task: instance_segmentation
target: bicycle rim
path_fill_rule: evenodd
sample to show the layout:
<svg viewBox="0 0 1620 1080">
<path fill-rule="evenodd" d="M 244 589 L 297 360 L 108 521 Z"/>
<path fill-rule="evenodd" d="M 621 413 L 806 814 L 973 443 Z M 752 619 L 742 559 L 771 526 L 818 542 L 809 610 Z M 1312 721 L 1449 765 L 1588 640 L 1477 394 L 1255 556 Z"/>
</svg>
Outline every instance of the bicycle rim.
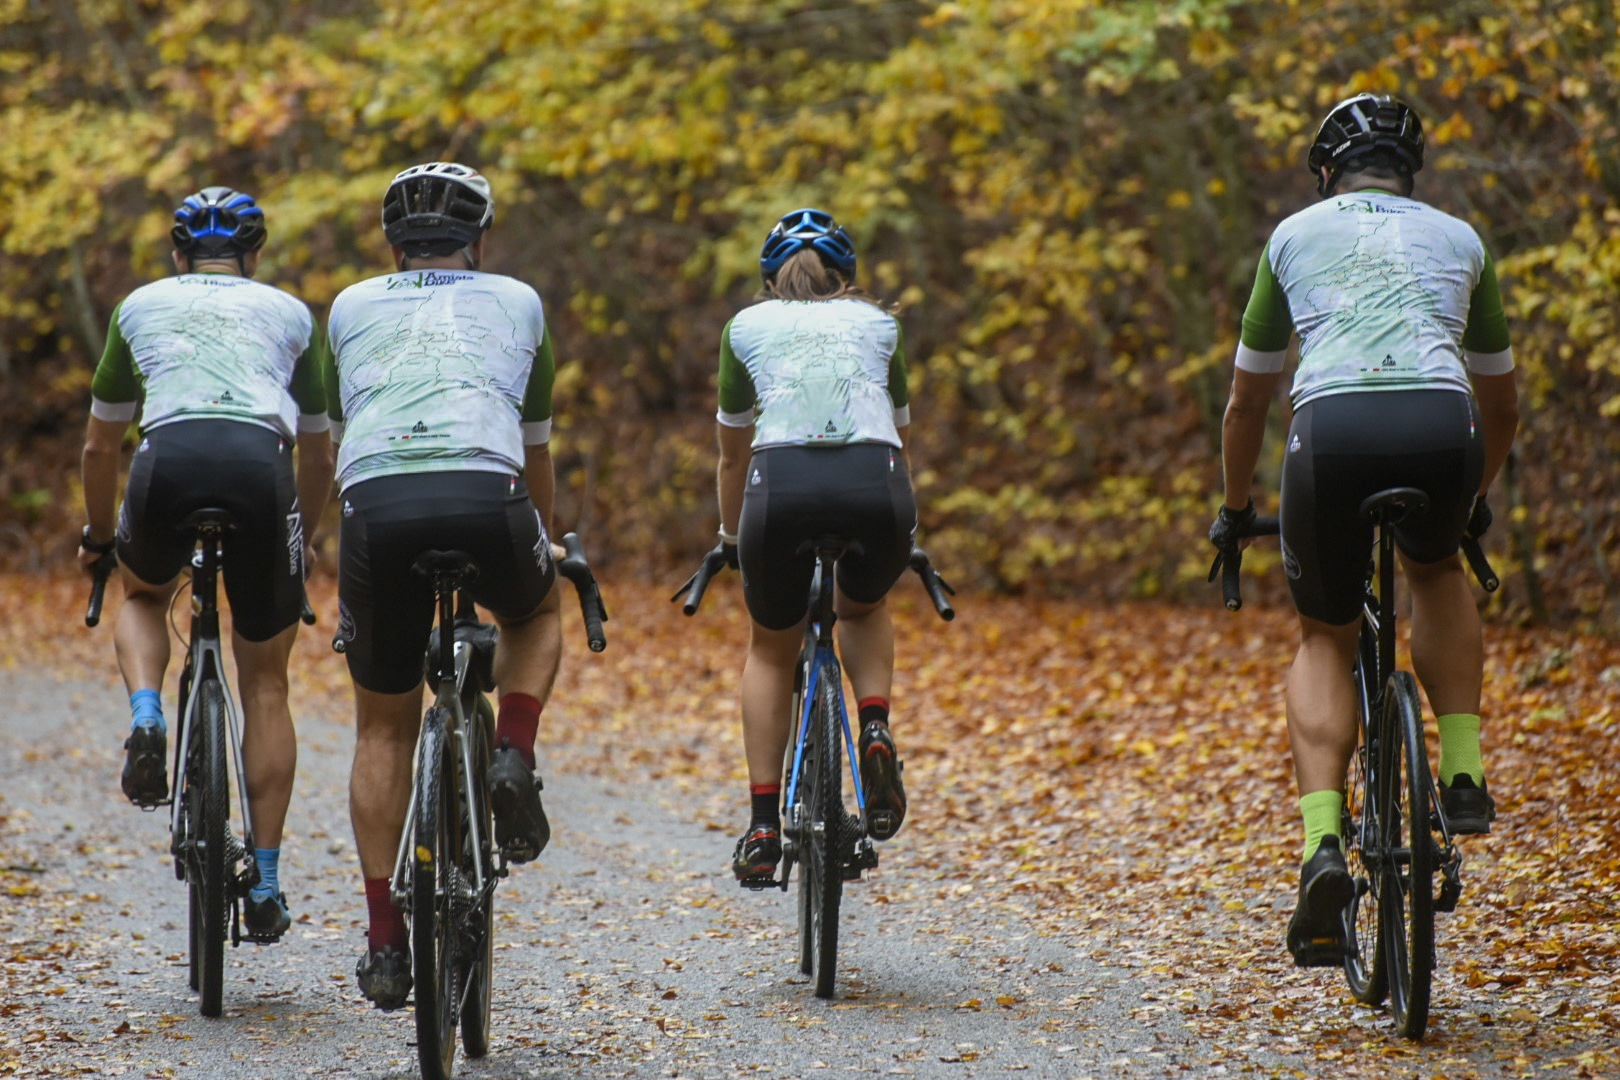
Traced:
<svg viewBox="0 0 1620 1080">
<path fill-rule="evenodd" d="M 1429 770 L 1416 682 L 1409 672 L 1393 672 L 1385 691 L 1385 730 L 1392 733 L 1396 744 L 1390 757 L 1395 767 L 1390 776 L 1390 805 L 1394 818 L 1389 833 L 1402 848 L 1400 864 L 1392 875 L 1399 887 L 1390 889 L 1386 898 L 1385 946 L 1389 953 L 1390 1003 L 1398 1035 L 1415 1041 L 1421 1038 L 1426 1028 L 1434 963 L 1433 847 L 1429 824 Z"/>
<path fill-rule="evenodd" d="M 471 829 L 463 827 L 462 875 L 469 887 L 476 881 L 474 863 L 482 859 L 486 885 L 485 893 L 473 898 L 473 908 L 465 916 L 463 943 L 463 999 L 460 1018 L 463 1049 L 469 1058 L 483 1057 L 488 1053 L 493 979 L 493 903 L 492 812 L 487 793 L 494 715 L 486 697 L 479 695 L 469 731 L 472 740 L 473 788 L 464 804 L 464 814 L 476 815 L 484 850 L 474 851 L 470 843 Z"/>
<path fill-rule="evenodd" d="M 1360 740 L 1350 765 L 1342 824 L 1347 862 L 1353 877 L 1355 890 L 1347 923 L 1348 952 L 1344 962 L 1345 978 L 1355 999 L 1368 1005 L 1380 1005 L 1388 995 L 1388 973 L 1380 943 L 1380 898 L 1383 886 L 1379 855 L 1381 848 L 1374 787 L 1380 775 L 1377 755 L 1380 745 L 1372 719 L 1376 664 L 1376 638 L 1371 628 L 1363 624 L 1353 679 L 1356 691 Z"/>
<path fill-rule="evenodd" d="M 201 872 L 198 919 L 193 947 L 197 958 L 201 1015 L 218 1018 L 222 1010 L 224 954 L 229 906 L 226 848 L 229 823 L 229 794 L 226 755 L 226 724 L 223 688 L 211 678 L 198 687 L 198 725 L 194 736 L 201 767 L 195 774 L 197 787 L 191 805 L 199 817 L 196 833 L 199 840 L 198 866 Z"/>
<path fill-rule="evenodd" d="M 424 717 L 415 778 L 417 811 L 412 868 L 412 938 L 415 994 L 415 1016 L 419 1060 L 424 1080 L 445 1080 L 452 1074 L 458 1002 L 455 990 L 455 955 L 450 902 L 453 867 L 450 819 L 454 794 L 452 769 L 445 710 L 436 706 Z"/>
<path fill-rule="evenodd" d="M 815 994 L 821 998 L 833 997 L 836 976 L 839 921 L 846 842 L 845 815 L 841 790 L 841 736 L 839 718 L 842 675 L 836 662 L 829 662 L 822 671 L 812 721 L 817 736 L 815 781 L 807 800 L 816 823 L 811 835 L 812 859 L 817 865 L 813 934 L 815 941 Z"/>
</svg>

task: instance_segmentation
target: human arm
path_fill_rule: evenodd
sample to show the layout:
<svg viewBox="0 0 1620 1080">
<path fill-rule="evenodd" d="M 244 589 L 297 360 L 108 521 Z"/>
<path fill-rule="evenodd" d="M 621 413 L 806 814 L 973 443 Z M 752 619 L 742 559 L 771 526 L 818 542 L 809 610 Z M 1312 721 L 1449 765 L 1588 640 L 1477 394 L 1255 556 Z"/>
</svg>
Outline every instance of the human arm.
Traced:
<svg viewBox="0 0 1620 1080">
<path fill-rule="evenodd" d="M 895 423 L 903 459 L 909 476 L 911 469 L 909 447 L 910 405 L 908 372 L 905 355 L 903 335 L 896 319 L 896 347 L 890 359 L 889 378 L 889 392 L 893 406 Z"/>
<path fill-rule="evenodd" d="M 115 508 L 118 475 L 123 437 L 138 410 L 139 381 L 131 353 L 120 329 L 121 304 L 114 312 L 110 321 L 105 349 L 93 377 L 91 411 L 81 458 L 81 480 L 90 542 L 98 545 L 113 541 L 115 533 Z M 78 555 L 80 563 L 87 567 L 101 558 L 99 554 L 81 548 Z"/>
<path fill-rule="evenodd" d="M 1285 295 L 1273 275 L 1269 242 L 1257 265 L 1256 278 L 1243 316 L 1241 337 L 1234 364 L 1234 378 L 1222 425 L 1222 453 L 1225 506 L 1235 512 L 1249 505 L 1254 474 L 1262 447 L 1267 415 L 1285 366 L 1287 346 L 1294 330 Z"/>
<path fill-rule="evenodd" d="M 1485 452 L 1485 468 L 1479 492 L 1483 498 L 1506 460 L 1513 443 L 1519 420 L 1515 369 L 1505 315 L 1493 262 L 1487 253 L 1484 259 L 1481 275 L 1470 300 L 1469 316 L 1462 342 L 1471 385 L 1480 412 Z"/>
<path fill-rule="evenodd" d="M 717 468 L 717 484 L 720 513 L 720 530 L 722 539 L 729 537 L 733 544 L 738 532 L 755 426 L 751 423 L 745 427 L 733 426 L 717 422 L 717 438 L 719 449 L 719 462 Z"/>
<path fill-rule="evenodd" d="M 1513 444 L 1519 421 L 1515 371 L 1493 375 L 1471 373 L 1470 378 L 1480 413 L 1485 453 L 1485 467 L 1479 491 L 1481 497 L 1485 496 L 1506 460 Z"/>
</svg>

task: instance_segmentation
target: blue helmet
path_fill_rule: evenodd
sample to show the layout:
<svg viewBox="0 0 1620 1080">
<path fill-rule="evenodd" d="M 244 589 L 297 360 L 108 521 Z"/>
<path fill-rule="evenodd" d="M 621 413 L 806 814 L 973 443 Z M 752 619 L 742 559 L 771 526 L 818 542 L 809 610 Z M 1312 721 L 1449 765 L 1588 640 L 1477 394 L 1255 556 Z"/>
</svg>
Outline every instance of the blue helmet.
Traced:
<svg viewBox="0 0 1620 1080">
<path fill-rule="evenodd" d="M 261 248 L 267 236 L 262 209 L 257 206 L 252 196 L 223 186 L 211 186 L 185 198 L 182 205 L 175 210 L 171 239 L 176 250 L 192 258 L 223 257 L 242 257 Z"/>
<path fill-rule="evenodd" d="M 810 247 L 819 255 L 823 263 L 840 274 L 847 281 L 853 283 L 858 259 L 853 244 L 845 229 L 839 226 L 830 214 L 819 209 L 807 208 L 794 211 L 781 218 L 768 235 L 761 252 L 760 265 L 762 279 L 768 283 L 787 260 L 802 250 Z"/>
</svg>

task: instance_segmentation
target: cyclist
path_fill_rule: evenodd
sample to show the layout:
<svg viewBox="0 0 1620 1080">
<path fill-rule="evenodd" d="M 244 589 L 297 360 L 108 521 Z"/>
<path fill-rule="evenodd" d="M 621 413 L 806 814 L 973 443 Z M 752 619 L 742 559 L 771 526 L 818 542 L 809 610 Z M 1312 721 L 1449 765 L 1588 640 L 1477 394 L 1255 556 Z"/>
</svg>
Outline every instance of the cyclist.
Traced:
<svg viewBox="0 0 1620 1080">
<path fill-rule="evenodd" d="M 174 214 L 172 261 L 179 275 L 137 288 L 115 308 L 95 378 L 81 470 L 87 519 L 78 558 L 86 568 L 116 549 L 126 598 L 115 628 L 115 649 L 134 713 L 121 783 L 130 801 L 149 810 L 168 797 L 166 730 L 159 692 L 170 656 L 167 614 L 195 540 L 180 524 L 193 510 L 213 506 L 228 509 L 237 525 L 224 539 L 223 583 L 233 618 L 233 645 L 244 712 L 243 759 L 256 836 L 259 876 L 243 912 L 251 939 L 276 941 L 291 923 L 279 877 L 280 842 L 296 769 L 296 737 L 288 706 L 287 665 L 303 600 L 308 522 L 319 521 L 334 471 L 319 354 L 323 348 L 308 307 L 283 290 L 253 281 L 266 235 L 263 211 L 248 194 L 215 185 L 188 196 Z M 122 441 L 138 410 L 141 434 L 115 529 L 114 508 Z"/>
<path fill-rule="evenodd" d="M 1397 546 L 1413 600 L 1410 643 L 1414 666 L 1439 722 L 1441 802 L 1455 834 L 1486 833 L 1494 813 L 1479 752 L 1483 649 L 1480 619 L 1457 551 L 1462 535 L 1479 536 L 1491 522 L 1485 495 L 1510 450 L 1518 419 L 1512 352 L 1492 260 L 1472 227 L 1410 196 L 1425 150 L 1419 116 L 1399 99 L 1363 93 L 1336 104 L 1322 122 L 1306 158 L 1324 201 L 1281 222 L 1264 251 L 1245 315 L 1222 437 L 1225 501 L 1209 534 L 1216 547 L 1231 555 L 1254 512 L 1250 491 L 1271 396 L 1280 381 L 1291 330 L 1300 334 L 1299 360 L 1291 390 L 1294 409 L 1281 480 L 1281 548 L 1302 637 L 1286 686 L 1286 708 L 1305 836 L 1298 900 L 1286 941 L 1301 966 L 1338 965 L 1344 950 L 1343 910 L 1353 895 L 1339 832 L 1344 779 L 1357 738 L 1352 673 L 1372 528 L 1357 515 L 1361 500 L 1382 489 L 1411 485 L 1428 493 L 1429 511 L 1396 527 Z"/>
<path fill-rule="evenodd" d="M 481 271 L 485 234 L 495 215 L 490 183 L 461 163 L 433 162 L 407 168 L 392 179 L 382 202 L 382 222 L 397 272 L 361 281 L 336 297 L 329 318 L 332 366 L 328 375 L 342 502 L 339 629 L 356 693 L 357 739 L 351 782 L 351 810 L 369 914 L 368 946 L 356 967 L 361 992 L 381 1009 L 401 1007 L 411 986 L 407 926 L 389 895 L 389 882 L 410 798 L 412 759 L 422 712 L 423 655 L 435 609 L 431 583 L 411 568 L 424 549 L 459 549 L 474 556 L 480 571 L 469 592 L 501 626 L 494 673 L 500 691 L 490 783 L 497 841 L 513 863 L 534 859 L 550 839 L 534 758 L 540 714 L 558 670 L 561 642 L 553 550 L 544 523 L 552 514 L 554 479 L 549 447 L 554 360 L 551 337 L 536 290 L 510 277 Z"/>
<path fill-rule="evenodd" d="M 909 399 L 901 330 L 896 318 L 855 286 L 856 252 L 847 233 L 824 210 L 800 209 L 782 217 L 767 236 L 759 259 L 763 285 L 755 304 L 736 315 L 723 331 L 719 364 L 718 467 L 721 548 L 732 566 L 740 569 L 752 628 L 742 679 L 741 708 L 752 805 L 750 825 L 735 847 L 732 866 L 739 881 L 770 879 L 781 857 L 779 801 L 795 668 L 815 558 L 804 542 L 831 533 L 857 544 L 837 564 L 839 648 L 857 695 L 860 725 L 859 756 L 873 837 L 892 838 L 905 816 L 906 800 L 889 722 L 894 630 L 884 597 L 907 566 L 916 526 L 916 510 L 904 448 L 909 425 Z"/>
</svg>

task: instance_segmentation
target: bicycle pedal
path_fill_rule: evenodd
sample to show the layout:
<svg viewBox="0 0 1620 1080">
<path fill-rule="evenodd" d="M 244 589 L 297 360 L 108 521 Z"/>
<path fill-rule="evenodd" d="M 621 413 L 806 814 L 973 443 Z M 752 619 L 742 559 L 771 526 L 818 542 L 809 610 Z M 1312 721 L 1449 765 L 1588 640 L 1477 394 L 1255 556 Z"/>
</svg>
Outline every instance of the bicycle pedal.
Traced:
<svg viewBox="0 0 1620 1080">
<path fill-rule="evenodd" d="M 739 887 L 755 892 L 760 892 L 770 889 L 778 888 L 786 889 L 786 881 L 778 881 L 773 878 L 758 877 L 738 879 Z"/>
</svg>

